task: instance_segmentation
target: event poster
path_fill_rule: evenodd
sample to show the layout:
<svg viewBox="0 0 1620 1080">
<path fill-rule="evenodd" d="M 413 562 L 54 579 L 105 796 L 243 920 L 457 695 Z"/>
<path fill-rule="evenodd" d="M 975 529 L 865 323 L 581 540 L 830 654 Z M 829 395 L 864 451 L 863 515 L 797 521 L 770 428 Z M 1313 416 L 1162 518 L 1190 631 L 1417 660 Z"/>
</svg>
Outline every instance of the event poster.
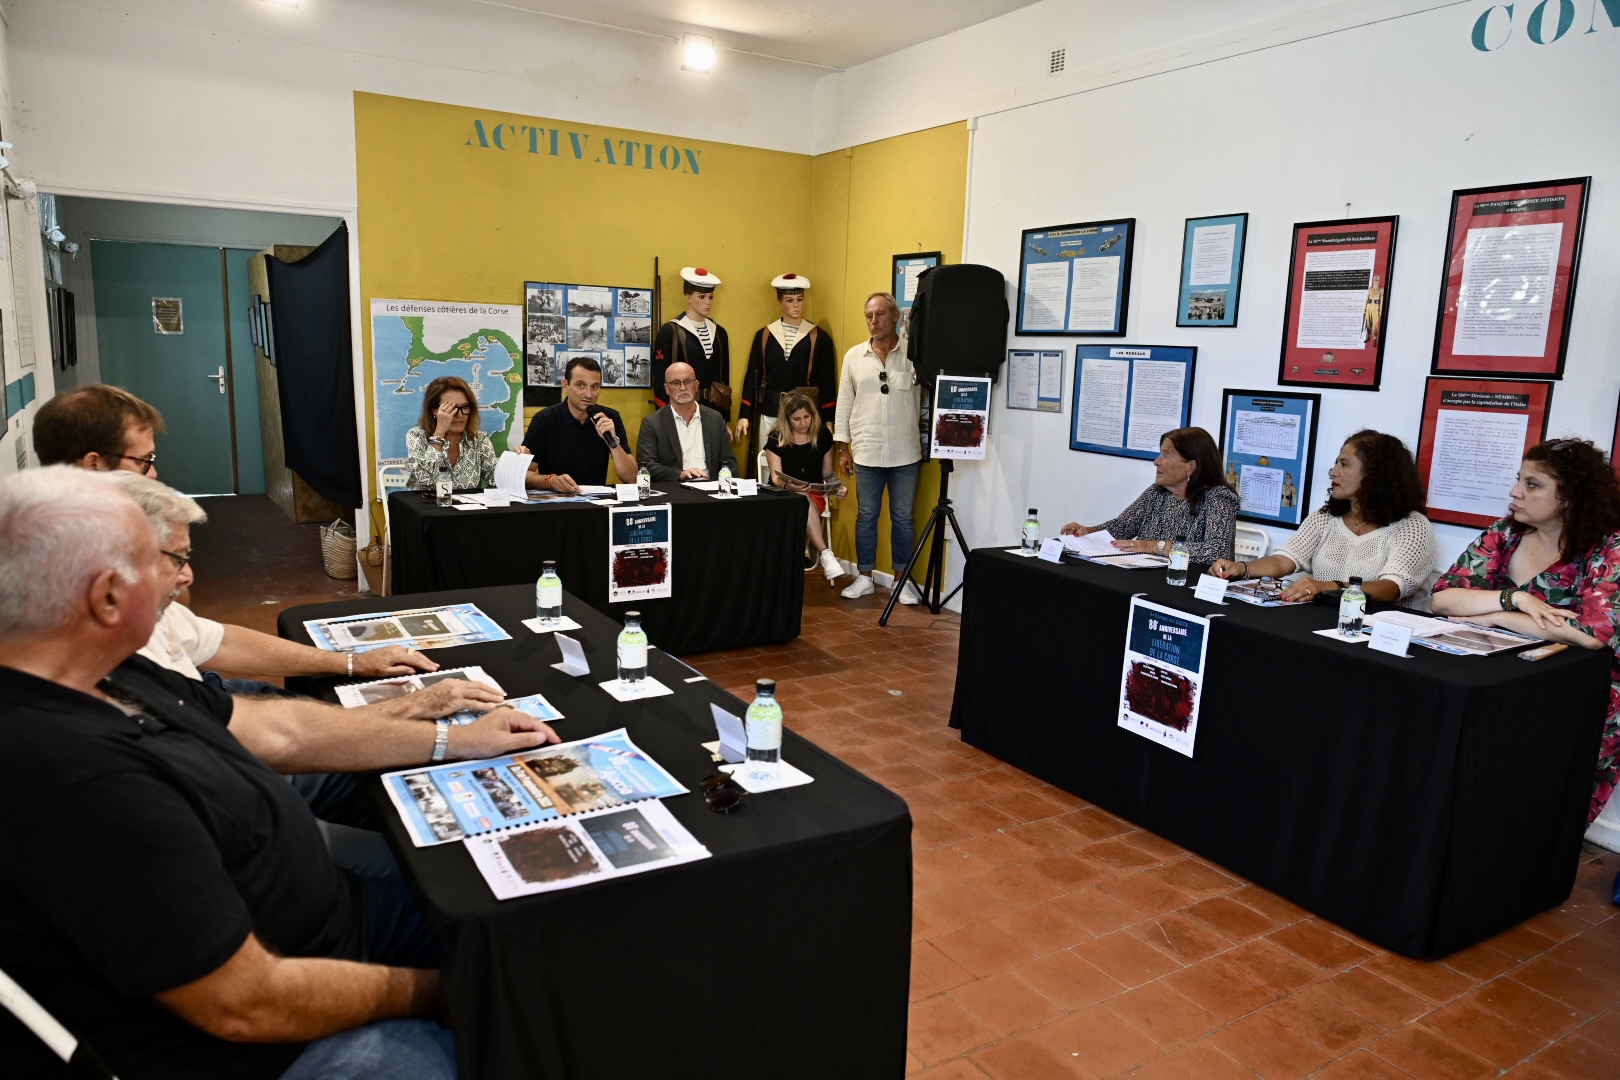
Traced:
<svg viewBox="0 0 1620 1080">
<path fill-rule="evenodd" d="M 588 355 L 601 365 L 603 388 L 646 388 L 651 386 L 651 348 L 656 328 L 652 324 L 652 289 L 536 282 L 524 285 L 524 324 L 525 382 L 532 386 L 558 386 L 562 383 L 569 358 Z"/>
<path fill-rule="evenodd" d="M 1398 219 L 1393 216 L 1295 224 L 1278 382 L 1285 384 L 1377 391 L 1380 383 Z"/>
<path fill-rule="evenodd" d="M 1311 498 L 1316 428 L 1321 395 L 1274 391 L 1226 390 L 1223 395 L 1221 440 L 1224 480 L 1240 495 L 1239 519 L 1292 528 L 1301 523 Z"/>
<path fill-rule="evenodd" d="M 1427 514 L 1432 521 L 1485 528 L 1508 513 L 1509 496 L 1526 450 L 1545 438 L 1552 383 L 1432 378 L 1427 379 L 1417 462 L 1427 490 Z"/>
<path fill-rule="evenodd" d="M 1138 596 L 1132 599 L 1128 620 L 1126 649 L 1121 684 L 1119 726 L 1192 758 L 1194 753 L 1210 620 L 1155 604 Z"/>
<path fill-rule="evenodd" d="M 1561 378 L 1567 350 L 1590 177 L 1508 187 L 1463 189 L 1453 193 L 1431 369 L 1434 374 Z"/>
<path fill-rule="evenodd" d="M 933 459 L 980 460 L 985 458 L 989 432 L 991 381 L 990 377 L 970 376 L 949 376 L 942 374 L 936 380 L 932 419 L 930 452 Z"/>
<path fill-rule="evenodd" d="M 1248 213 L 1237 214 L 1187 219 L 1185 223 L 1177 326 L 1197 328 L 1236 327 Z"/>
<path fill-rule="evenodd" d="M 942 254 L 936 251 L 892 256 L 892 293 L 902 313 L 907 312 L 915 303 L 919 279 L 923 272 L 941 264 Z"/>
<path fill-rule="evenodd" d="M 1196 347 L 1078 345 L 1076 351 L 1070 449 L 1150 460 L 1158 455 L 1160 443 L 1165 432 L 1189 425 Z"/>
<path fill-rule="evenodd" d="M 1014 409 L 1061 413 L 1064 353 L 1058 350 L 1009 350 L 1007 366 L 1007 408 Z"/>
<path fill-rule="evenodd" d="M 672 509 L 670 505 L 647 505 L 609 506 L 610 524 L 608 565 L 609 569 L 609 588 L 608 603 L 613 604 L 672 596 L 672 546 L 671 537 Z"/>
<path fill-rule="evenodd" d="M 431 846 L 516 826 L 685 793 L 687 789 L 633 743 L 622 728 L 598 736 L 502 757 L 411 768 L 382 774 L 383 786 L 417 847 Z"/>
<path fill-rule="evenodd" d="M 1019 335 L 1059 334 L 1064 335 L 1125 336 L 1134 243 L 1135 218 L 1126 218 L 1023 231 L 1021 252 L 1017 328 Z"/>
</svg>

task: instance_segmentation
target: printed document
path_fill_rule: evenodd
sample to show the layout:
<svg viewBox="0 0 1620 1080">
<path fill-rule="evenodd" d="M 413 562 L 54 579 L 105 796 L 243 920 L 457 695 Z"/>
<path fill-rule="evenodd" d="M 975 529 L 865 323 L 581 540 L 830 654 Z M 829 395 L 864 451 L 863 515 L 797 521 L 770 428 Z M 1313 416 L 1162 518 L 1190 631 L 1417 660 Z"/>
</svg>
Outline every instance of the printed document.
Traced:
<svg viewBox="0 0 1620 1080">
<path fill-rule="evenodd" d="M 1080 414 L 1076 419 L 1076 431 L 1079 442 L 1116 447 L 1124 445 L 1126 410 L 1131 364 L 1129 360 L 1085 358 L 1081 365 L 1079 402 Z"/>
<path fill-rule="evenodd" d="M 1276 457 L 1289 460 L 1297 460 L 1302 418 L 1299 414 L 1242 410 L 1234 410 L 1235 417 L 1231 452 L 1246 455 Z"/>
<path fill-rule="evenodd" d="M 1563 223 L 1468 230 L 1452 351 L 1454 355 L 1539 357 L 1545 354 Z"/>
<path fill-rule="evenodd" d="M 1179 362 L 1139 359 L 1134 361 L 1130 406 L 1129 437 L 1125 448 L 1138 451 L 1158 451 L 1163 434 L 1180 426 L 1188 365 Z"/>
<path fill-rule="evenodd" d="M 1514 485 L 1524 452 L 1529 419 L 1525 413 L 1503 413 L 1440 409 L 1437 414 L 1431 465 L 1428 481 L 1428 505 L 1433 508 L 1497 518 L 1506 513 L 1509 493 Z"/>
<path fill-rule="evenodd" d="M 1026 265 L 1023 286 L 1023 319 L 1021 329 L 1027 331 L 1061 331 L 1065 329 L 1064 323 L 1069 287 L 1069 261 L 1062 262 L 1032 263 Z"/>
<path fill-rule="evenodd" d="M 1367 249 L 1308 251 L 1305 257 L 1303 288 L 1301 292 L 1296 344 L 1300 349 L 1362 349 L 1365 344 L 1364 322 L 1366 301 L 1376 257 L 1376 249 Z"/>
<path fill-rule="evenodd" d="M 1235 222 L 1221 225 L 1194 228 L 1188 286 L 1221 285 L 1230 283 L 1237 228 Z"/>
<path fill-rule="evenodd" d="M 1074 259 L 1073 282 L 1069 298 L 1068 329 L 1072 332 L 1113 330 L 1117 320 L 1120 275 L 1122 260 L 1121 256 L 1108 256 Z"/>
</svg>

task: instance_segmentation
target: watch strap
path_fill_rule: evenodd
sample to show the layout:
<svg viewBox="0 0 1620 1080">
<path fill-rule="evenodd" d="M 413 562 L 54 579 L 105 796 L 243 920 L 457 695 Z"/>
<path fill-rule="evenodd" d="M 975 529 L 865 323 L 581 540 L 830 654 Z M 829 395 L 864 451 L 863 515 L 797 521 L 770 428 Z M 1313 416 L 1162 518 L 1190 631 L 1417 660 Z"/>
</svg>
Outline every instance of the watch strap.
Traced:
<svg viewBox="0 0 1620 1080">
<path fill-rule="evenodd" d="M 444 761 L 447 753 L 450 729 L 450 722 L 445 719 L 440 719 L 435 722 L 436 732 L 431 759 L 431 763 L 439 763 Z"/>
</svg>

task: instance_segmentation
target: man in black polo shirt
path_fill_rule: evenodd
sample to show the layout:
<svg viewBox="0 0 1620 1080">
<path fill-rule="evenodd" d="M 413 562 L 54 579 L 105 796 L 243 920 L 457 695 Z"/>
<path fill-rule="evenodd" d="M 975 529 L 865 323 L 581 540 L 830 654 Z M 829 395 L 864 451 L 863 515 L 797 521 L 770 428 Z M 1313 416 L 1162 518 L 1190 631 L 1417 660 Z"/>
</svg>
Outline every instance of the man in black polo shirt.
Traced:
<svg viewBox="0 0 1620 1080">
<path fill-rule="evenodd" d="M 298 794 L 271 769 L 375 770 L 426 761 L 435 747 L 436 724 L 362 717 L 311 701 L 234 698 L 132 655 L 147 639 L 176 574 L 141 511 L 127 495 L 82 470 L 53 466 L 0 479 L 0 775 L 0 967 L 127 1080 L 180 1077 L 271 1078 L 454 1078 L 448 1033 L 422 1018 L 443 1008 L 431 934 L 368 883 L 334 867 L 313 818 Z M 452 732 L 450 756 L 502 754 L 557 739 L 546 726 L 502 708 Z M 0 1027 L 0 1072 L 31 1076 L 45 1072 L 40 1045 L 10 1024 Z M 367 1054 L 387 1063 L 381 1074 L 360 1064 Z"/>
<path fill-rule="evenodd" d="M 517 448 L 534 456 L 526 486 L 568 493 L 577 492 L 580 485 L 604 485 L 607 481 L 607 468 L 610 455 L 620 482 L 634 482 L 638 466 L 628 450 L 626 430 L 618 411 L 596 404 L 601 392 L 601 369 L 597 361 L 589 357 L 571 357 L 566 368 L 563 400 L 538 412 L 527 430 L 524 446 Z"/>
</svg>

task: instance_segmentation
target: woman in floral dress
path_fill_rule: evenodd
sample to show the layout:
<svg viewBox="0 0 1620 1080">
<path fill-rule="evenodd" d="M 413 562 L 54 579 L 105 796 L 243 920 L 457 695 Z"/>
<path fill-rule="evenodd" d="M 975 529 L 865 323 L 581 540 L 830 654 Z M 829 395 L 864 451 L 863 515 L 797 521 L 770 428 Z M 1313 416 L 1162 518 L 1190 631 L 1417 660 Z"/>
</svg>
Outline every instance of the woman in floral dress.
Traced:
<svg viewBox="0 0 1620 1080">
<path fill-rule="evenodd" d="M 1510 498 L 1510 515 L 1483 531 L 1435 585 L 1433 599 L 1434 612 L 1591 649 L 1607 648 L 1620 654 L 1614 607 L 1620 584 L 1620 484 L 1603 453 L 1587 440 L 1563 439 L 1539 443 L 1527 451 Z M 1609 702 L 1587 822 L 1596 819 L 1613 792 L 1620 767 L 1620 658 L 1618 654 L 1611 675 Z"/>
</svg>

